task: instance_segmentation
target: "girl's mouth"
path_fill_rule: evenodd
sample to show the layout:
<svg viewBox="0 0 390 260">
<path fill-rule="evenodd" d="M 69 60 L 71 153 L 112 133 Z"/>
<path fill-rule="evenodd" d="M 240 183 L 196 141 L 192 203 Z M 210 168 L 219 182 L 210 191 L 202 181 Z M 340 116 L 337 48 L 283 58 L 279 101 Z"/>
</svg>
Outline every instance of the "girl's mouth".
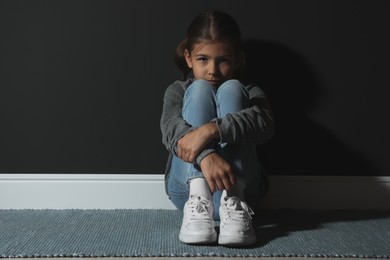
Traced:
<svg viewBox="0 0 390 260">
<path fill-rule="evenodd" d="M 215 86 L 218 85 L 219 85 L 219 80 L 208 80 L 209 83 Z"/>
</svg>

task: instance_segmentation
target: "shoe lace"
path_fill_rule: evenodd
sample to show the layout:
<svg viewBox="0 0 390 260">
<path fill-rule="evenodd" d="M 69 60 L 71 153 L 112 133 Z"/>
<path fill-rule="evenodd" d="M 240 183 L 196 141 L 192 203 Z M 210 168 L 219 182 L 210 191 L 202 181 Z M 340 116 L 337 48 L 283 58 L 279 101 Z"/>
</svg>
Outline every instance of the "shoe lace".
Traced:
<svg viewBox="0 0 390 260">
<path fill-rule="evenodd" d="M 190 213 L 190 219 L 193 220 L 210 220 L 208 209 L 210 205 L 210 201 L 209 201 L 203 197 L 199 196 L 191 196 L 188 202 L 188 208 Z"/>
<path fill-rule="evenodd" d="M 226 197 L 225 200 L 221 205 L 224 211 L 224 222 L 228 224 L 230 223 L 239 224 L 243 224 L 247 227 L 248 227 L 252 218 L 252 215 L 254 215 L 253 211 L 247 204 L 236 197 Z"/>
</svg>

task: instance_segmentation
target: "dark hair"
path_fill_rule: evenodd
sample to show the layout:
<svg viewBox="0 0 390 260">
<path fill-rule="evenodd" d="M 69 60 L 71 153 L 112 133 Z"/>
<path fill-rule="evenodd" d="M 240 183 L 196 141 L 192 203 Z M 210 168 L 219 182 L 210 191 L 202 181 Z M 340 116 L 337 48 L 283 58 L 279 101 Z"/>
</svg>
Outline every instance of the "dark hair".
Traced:
<svg viewBox="0 0 390 260">
<path fill-rule="evenodd" d="M 241 61 L 240 63 L 243 67 L 243 56 L 241 38 L 241 33 L 238 25 L 232 16 L 219 11 L 212 11 L 210 12 L 203 12 L 194 18 L 187 29 L 186 38 L 177 47 L 175 58 L 175 62 L 182 74 L 183 79 L 186 79 L 191 70 L 187 65 L 184 55 L 186 49 L 191 53 L 194 44 L 206 41 L 224 41 L 230 43 Z"/>
</svg>

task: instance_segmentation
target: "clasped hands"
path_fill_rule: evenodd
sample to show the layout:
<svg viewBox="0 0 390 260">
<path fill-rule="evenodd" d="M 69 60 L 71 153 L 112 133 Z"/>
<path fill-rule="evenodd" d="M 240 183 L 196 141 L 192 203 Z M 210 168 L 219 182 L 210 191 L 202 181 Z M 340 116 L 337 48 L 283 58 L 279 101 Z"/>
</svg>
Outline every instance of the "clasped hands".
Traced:
<svg viewBox="0 0 390 260">
<path fill-rule="evenodd" d="M 212 141 L 219 138 L 219 132 L 216 123 L 209 123 L 199 127 L 183 136 L 178 142 L 178 157 L 184 161 L 194 164 L 199 153 Z M 208 183 L 211 191 L 215 193 L 216 189 L 221 190 L 225 189 L 228 190 L 235 184 L 235 179 L 231 165 L 224 160 L 221 156 L 216 153 L 211 153 L 204 157 L 200 163 L 200 167 L 204 176 Z"/>
</svg>

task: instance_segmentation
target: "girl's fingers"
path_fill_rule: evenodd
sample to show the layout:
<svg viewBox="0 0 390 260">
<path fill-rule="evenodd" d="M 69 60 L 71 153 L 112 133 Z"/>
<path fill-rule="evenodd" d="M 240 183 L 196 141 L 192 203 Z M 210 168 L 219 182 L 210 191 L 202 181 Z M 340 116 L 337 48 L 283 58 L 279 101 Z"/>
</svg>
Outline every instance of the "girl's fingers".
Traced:
<svg viewBox="0 0 390 260">
<path fill-rule="evenodd" d="M 194 154 L 190 154 L 188 158 L 188 162 L 193 163 L 195 162 L 195 156 L 192 155 Z"/>
<path fill-rule="evenodd" d="M 177 154 L 179 158 L 182 158 L 182 150 L 179 145 L 178 148 Z"/>
<path fill-rule="evenodd" d="M 207 181 L 209 185 L 209 187 L 212 193 L 214 193 L 216 190 L 216 183 L 211 179 L 206 178 Z"/>
<path fill-rule="evenodd" d="M 223 179 L 223 181 L 224 189 L 229 190 L 230 190 L 231 186 L 232 188 L 232 184 L 230 180 L 231 179 Z"/>
<path fill-rule="evenodd" d="M 225 189 L 225 187 L 223 181 L 217 180 L 217 186 L 218 190 L 219 190 L 223 191 L 221 190 Z"/>
<path fill-rule="evenodd" d="M 229 177 L 231 185 L 232 186 L 236 184 L 236 182 L 234 174 L 230 174 Z"/>
</svg>

